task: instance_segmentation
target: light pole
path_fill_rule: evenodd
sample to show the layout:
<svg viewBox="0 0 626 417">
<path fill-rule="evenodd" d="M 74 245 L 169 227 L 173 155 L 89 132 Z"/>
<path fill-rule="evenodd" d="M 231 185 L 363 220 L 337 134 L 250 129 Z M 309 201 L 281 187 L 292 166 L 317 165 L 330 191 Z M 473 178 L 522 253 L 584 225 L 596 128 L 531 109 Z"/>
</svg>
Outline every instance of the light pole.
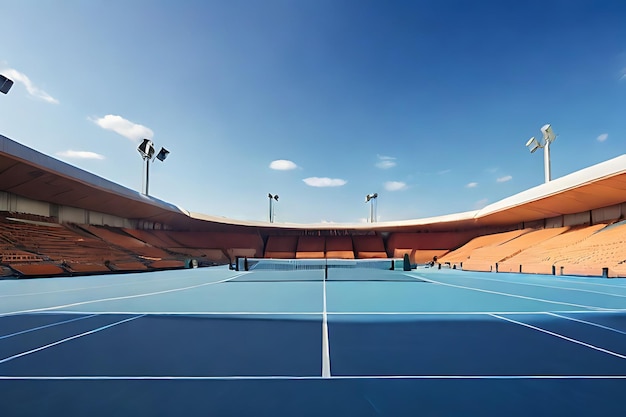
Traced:
<svg viewBox="0 0 626 417">
<path fill-rule="evenodd" d="M 14 82 L 10 79 L 0 74 L 0 92 L 4 94 L 7 94 L 12 86 Z"/>
<path fill-rule="evenodd" d="M 150 163 L 154 161 L 154 156 L 155 152 L 154 143 L 148 139 L 144 139 L 137 149 L 142 157 L 145 163 L 145 181 L 144 183 L 145 187 L 143 192 L 147 197 L 149 194 L 149 169 Z M 166 149 L 162 147 L 158 154 L 157 153 L 156 158 L 162 162 L 165 160 L 170 152 Z"/>
<path fill-rule="evenodd" d="M 535 137 L 531 137 L 526 144 L 532 154 L 538 149 L 543 148 L 544 150 L 544 163 L 545 179 L 545 183 L 551 182 L 551 172 L 550 149 L 550 144 L 556 139 L 556 135 L 554 133 L 550 124 L 545 124 L 541 129 L 543 137 L 543 142 L 538 141 Z"/>
<path fill-rule="evenodd" d="M 374 194 L 370 194 L 366 195 L 366 198 L 365 203 L 370 203 L 370 222 L 372 223 L 376 221 L 376 201 L 377 203 L 378 194 L 376 193 L 372 193 Z"/>
<path fill-rule="evenodd" d="M 277 195 L 273 195 L 268 193 L 269 203 L 269 222 L 272 223 L 274 222 L 274 212 L 273 201 L 277 201 L 279 200 L 279 196 Z"/>
</svg>

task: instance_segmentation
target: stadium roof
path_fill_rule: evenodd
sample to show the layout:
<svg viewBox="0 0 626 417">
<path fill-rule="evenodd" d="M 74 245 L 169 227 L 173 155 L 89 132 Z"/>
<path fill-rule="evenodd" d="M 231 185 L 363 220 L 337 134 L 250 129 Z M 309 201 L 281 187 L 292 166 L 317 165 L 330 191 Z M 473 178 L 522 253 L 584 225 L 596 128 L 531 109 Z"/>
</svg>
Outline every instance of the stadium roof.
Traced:
<svg viewBox="0 0 626 417">
<path fill-rule="evenodd" d="M 341 223 L 300 224 L 245 221 L 189 212 L 173 204 L 142 194 L 41 153 L 0 135 L 0 190 L 35 200 L 100 212 L 106 207 L 106 214 L 126 218 L 151 221 L 169 225 L 175 228 L 200 230 L 219 229 L 237 227 L 252 227 L 272 229 L 305 229 L 326 230 L 339 229 L 368 230 L 411 230 L 416 229 L 441 230 L 468 227 L 482 227 L 510 225 L 596 209 L 626 202 L 626 154 L 581 170 L 514 195 L 475 211 L 412 220 L 349 224 Z"/>
</svg>

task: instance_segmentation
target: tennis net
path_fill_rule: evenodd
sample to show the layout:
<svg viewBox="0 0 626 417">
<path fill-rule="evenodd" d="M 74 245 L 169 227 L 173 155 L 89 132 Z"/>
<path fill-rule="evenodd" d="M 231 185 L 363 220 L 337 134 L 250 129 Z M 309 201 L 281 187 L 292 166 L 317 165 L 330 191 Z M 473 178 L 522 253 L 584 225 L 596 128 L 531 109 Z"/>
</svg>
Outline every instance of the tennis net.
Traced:
<svg viewBox="0 0 626 417">
<path fill-rule="evenodd" d="M 324 280 L 333 281 L 415 281 L 416 279 L 403 273 L 403 259 L 397 259 L 281 259 L 259 258 L 237 258 L 236 269 L 240 271 L 248 271 L 252 273 L 243 275 L 239 281 L 320 281 Z"/>
</svg>

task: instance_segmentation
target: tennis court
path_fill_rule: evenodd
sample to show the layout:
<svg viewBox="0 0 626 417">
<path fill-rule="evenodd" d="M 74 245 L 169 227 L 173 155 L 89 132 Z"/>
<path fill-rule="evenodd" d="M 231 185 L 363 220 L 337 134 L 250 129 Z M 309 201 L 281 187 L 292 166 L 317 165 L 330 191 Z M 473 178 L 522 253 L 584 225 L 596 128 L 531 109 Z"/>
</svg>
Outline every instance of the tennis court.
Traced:
<svg viewBox="0 0 626 417">
<path fill-rule="evenodd" d="M 94 416 L 117 415 L 292 415 L 391 416 L 496 415 L 501 416 L 609 414 L 622 409 L 621 394 L 626 384 L 626 281 L 575 277 L 480 273 L 446 269 L 388 270 L 354 269 L 266 270 L 236 271 L 223 267 L 123 275 L 0 281 L 0 415 L 52 415 L 64 412 Z"/>
</svg>

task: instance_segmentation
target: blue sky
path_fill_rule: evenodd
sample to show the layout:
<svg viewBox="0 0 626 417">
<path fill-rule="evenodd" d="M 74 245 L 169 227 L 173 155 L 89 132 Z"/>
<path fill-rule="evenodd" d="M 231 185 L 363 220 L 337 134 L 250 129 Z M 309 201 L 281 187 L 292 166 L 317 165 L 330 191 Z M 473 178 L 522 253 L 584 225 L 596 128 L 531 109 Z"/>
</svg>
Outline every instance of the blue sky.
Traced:
<svg viewBox="0 0 626 417">
<path fill-rule="evenodd" d="M 474 210 L 544 182 L 543 153 L 530 154 L 524 145 L 531 136 L 541 137 L 540 127 L 549 122 L 558 136 L 551 148 L 553 179 L 626 153 L 626 3 L 619 1 L 504 1 L 242 0 L 126 0 L 0 1 L 3 18 L 0 27 L 0 73 L 16 81 L 9 94 L 0 96 L 0 133 L 25 145 L 134 190 L 141 190 L 143 162 L 136 148 L 144 136 L 172 152 L 166 161 L 151 164 L 150 194 L 191 211 L 243 220 L 268 220 L 268 192 L 281 196 L 275 207 L 275 222 L 365 222 L 370 212 L 364 196 L 378 192 L 378 221 L 406 220 Z"/>
</svg>

